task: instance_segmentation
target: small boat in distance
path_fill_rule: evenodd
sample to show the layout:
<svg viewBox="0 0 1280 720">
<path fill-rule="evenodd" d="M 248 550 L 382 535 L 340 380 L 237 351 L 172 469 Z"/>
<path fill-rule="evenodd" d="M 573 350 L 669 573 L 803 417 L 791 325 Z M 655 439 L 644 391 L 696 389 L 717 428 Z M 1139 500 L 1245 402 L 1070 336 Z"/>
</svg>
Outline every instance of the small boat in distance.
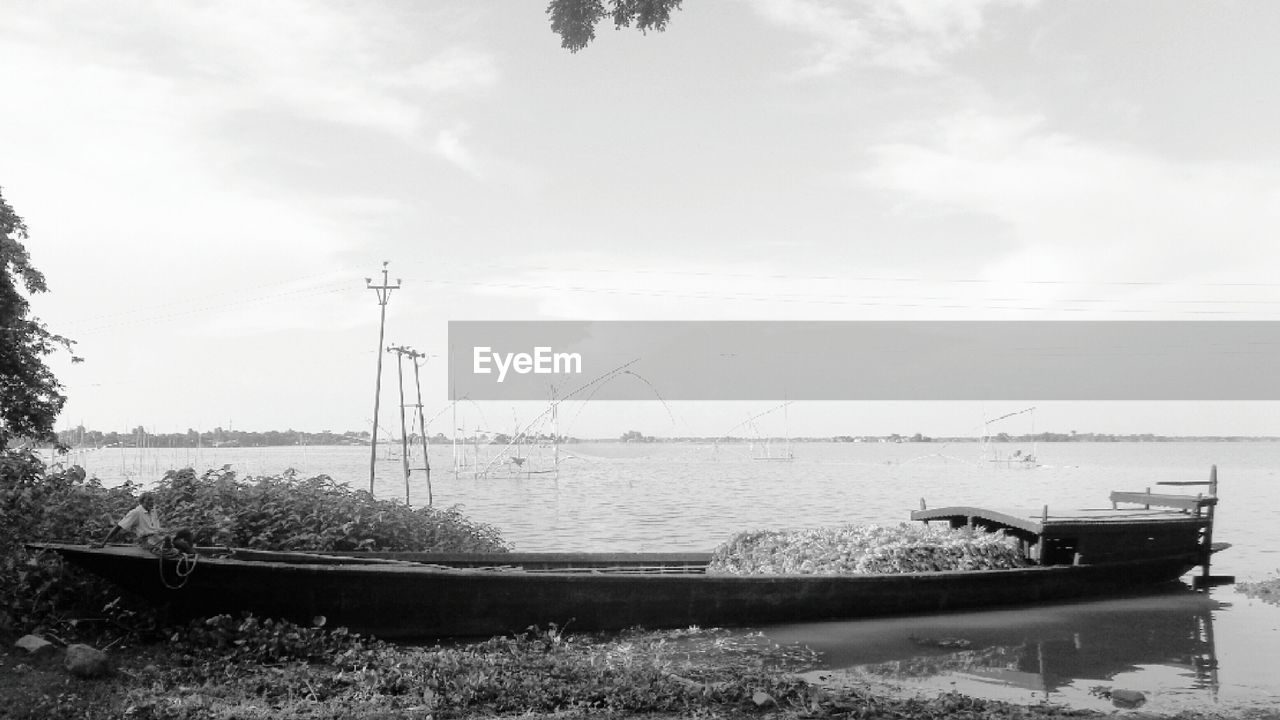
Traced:
<svg viewBox="0 0 1280 720">
<path fill-rule="evenodd" d="M 913 520 L 1002 531 L 1017 538 L 1028 566 L 1009 569 L 932 571 L 883 574 L 828 574 L 749 575 L 708 572 L 712 553 L 516 553 L 470 554 L 391 552 L 278 552 L 206 547 L 193 559 L 159 558 L 131 545 L 93 549 L 80 544 L 32 543 L 30 547 L 56 551 L 67 560 L 188 618 L 245 611 L 307 624 L 321 616 L 329 624 L 390 639 L 499 635 L 554 623 L 572 630 L 606 630 L 632 627 L 749 626 L 912 613 L 931 613 L 1185 587 L 1178 579 L 1198 565 L 1207 583 L 1210 555 L 1222 546 L 1212 544 L 1213 510 L 1217 503 L 1215 469 L 1208 496 L 1112 492 L 1112 508 L 1068 514 L 956 506 L 912 512 Z"/>
</svg>

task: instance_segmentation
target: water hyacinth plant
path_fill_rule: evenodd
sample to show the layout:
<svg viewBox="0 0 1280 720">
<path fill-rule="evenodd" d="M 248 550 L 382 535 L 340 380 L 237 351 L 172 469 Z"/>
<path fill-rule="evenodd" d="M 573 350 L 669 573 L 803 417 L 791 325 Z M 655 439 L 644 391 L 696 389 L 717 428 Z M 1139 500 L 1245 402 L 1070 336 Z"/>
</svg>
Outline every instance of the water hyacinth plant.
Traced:
<svg viewBox="0 0 1280 720">
<path fill-rule="evenodd" d="M 963 528 L 902 524 L 897 526 L 855 525 L 798 530 L 759 530 L 740 533 L 715 549 L 708 573 L 737 574 L 878 574 L 929 571 L 1020 568 L 1027 564 L 1017 539 L 1000 532 L 989 533 Z"/>
<path fill-rule="evenodd" d="M 228 466 L 198 476 L 191 468 L 168 471 L 155 489 L 158 508 L 167 526 L 191 528 L 198 544 L 273 550 L 361 550 L 475 552 L 505 552 L 511 550 L 496 528 L 467 519 L 457 507 L 442 509 L 430 507 L 411 508 L 399 502 L 376 499 L 363 490 L 354 490 L 324 474 L 304 479 L 291 470 L 276 476 L 239 478 Z"/>
<path fill-rule="evenodd" d="M 169 528 L 186 527 L 194 532 L 197 544 L 245 547 L 268 550 L 386 550 L 502 553 L 511 550 L 496 528 L 467 519 L 458 508 L 412 508 L 355 491 L 325 475 L 301 479 L 292 470 L 276 476 L 240 478 L 226 467 L 198 475 L 191 469 L 169 470 L 153 489 L 162 521 Z M 77 467 L 49 466 L 32 451 L 0 452 L 0 559 L 0 636 L 19 634 L 37 626 L 57 627 L 69 637 L 86 633 L 134 634 L 155 629 L 156 619 L 141 602 L 120 602 L 121 589 L 61 562 L 56 553 L 29 550 L 24 543 L 35 541 L 86 543 L 100 539 L 137 502 L 142 486 L 130 482 L 109 489 Z"/>
</svg>

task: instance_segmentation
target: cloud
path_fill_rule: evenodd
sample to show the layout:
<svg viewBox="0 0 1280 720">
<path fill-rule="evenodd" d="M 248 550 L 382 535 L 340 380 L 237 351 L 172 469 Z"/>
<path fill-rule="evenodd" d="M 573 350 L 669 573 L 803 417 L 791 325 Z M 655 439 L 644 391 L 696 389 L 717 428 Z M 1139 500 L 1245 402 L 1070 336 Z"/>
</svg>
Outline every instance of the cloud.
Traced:
<svg viewBox="0 0 1280 720">
<path fill-rule="evenodd" d="M 1280 222 L 1280 171 L 1215 162 L 1178 162 L 1121 144 L 1105 144 L 1054 131 L 1043 117 L 965 112 L 946 117 L 925 131 L 921 140 L 881 144 L 871 149 L 872 166 L 858 179 L 884 193 L 890 202 L 907 203 L 907 212 L 946 212 L 977 215 L 996 220 L 1010 234 L 1015 250 L 991 267 L 992 276 L 1008 275 L 1178 281 L 1252 267 L 1274 267 L 1280 256 L 1271 236 Z"/>
<path fill-rule="evenodd" d="M 429 42 L 442 22 L 410 23 L 385 6 L 299 2 L 178 4 L 124 0 L 86 12 L 74 5 L 34 4 L 0 19 L 0 83 L 24 108 L 0 117 L 0 150 L 12 190 L 40 238 L 32 250 L 53 279 L 75 276 L 79 267 L 96 267 L 103 275 L 144 276 L 181 287 L 196 276 L 214 285 L 243 275 L 248 283 L 279 261 L 303 274 L 328 268 L 335 257 L 358 246 L 372 223 L 399 210 L 389 190 L 327 180 L 362 171 L 338 143 L 354 138 L 387 155 L 402 148 L 431 157 L 440 132 L 447 160 L 477 171 L 457 129 L 463 103 L 501 81 L 491 56 L 451 43 Z M 145 304 L 150 291 L 141 285 L 127 284 L 110 292 L 112 302 Z"/>
<path fill-rule="evenodd" d="M 483 176 L 480 165 L 477 159 L 462 142 L 462 135 L 464 131 L 443 129 L 437 133 L 434 148 L 437 153 L 449 162 L 473 177 L 480 180 Z"/>
<path fill-rule="evenodd" d="M 520 304 L 538 318 L 687 320 L 764 319 L 841 319 L 937 311 L 939 303 L 949 302 L 947 297 L 914 297 L 856 283 L 837 271 L 789 272 L 777 264 L 746 261 L 706 263 L 683 257 L 678 265 L 656 263 L 646 258 L 618 259 L 582 255 L 575 260 L 565 257 L 547 259 L 551 266 L 526 265 L 519 269 L 486 268 L 472 279 L 456 283 L 470 288 L 476 297 L 516 298 L 530 301 Z"/>
<path fill-rule="evenodd" d="M 382 80 L 385 86 L 416 89 L 434 93 L 456 92 L 461 93 L 476 92 L 494 87 L 499 81 L 500 75 L 492 55 L 463 48 L 448 48 L 428 60 L 416 63 Z"/>
<path fill-rule="evenodd" d="M 461 46 L 428 42 L 423 25 L 407 23 L 388 8 L 369 4 L 331 4 L 286 0 L 270 3 L 203 3 L 195 5 L 125 0 L 84 13 L 74 6 L 44 5 L 30 17 L 0 26 L 0 37 L 28 45 L 31 55 L 54 54 L 81 68 L 118 73 L 148 85 L 162 85 L 169 108 L 202 115 L 231 114 L 246 111 L 286 111 L 299 117 L 349 124 L 408 138 L 417 137 L 445 97 L 464 95 L 490 88 L 500 80 L 492 56 Z"/>
<path fill-rule="evenodd" d="M 914 73 L 929 73 L 939 71 L 943 58 L 974 42 L 984 27 L 984 16 L 992 7 L 1000 5 L 1032 5 L 1038 0 L 867 0 L 851 3 L 822 0 L 752 0 L 756 11 L 769 22 L 811 37 L 814 42 L 808 52 L 810 58 L 801 75 L 828 75 L 851 65 L 867 65 Z"/>
</svg>

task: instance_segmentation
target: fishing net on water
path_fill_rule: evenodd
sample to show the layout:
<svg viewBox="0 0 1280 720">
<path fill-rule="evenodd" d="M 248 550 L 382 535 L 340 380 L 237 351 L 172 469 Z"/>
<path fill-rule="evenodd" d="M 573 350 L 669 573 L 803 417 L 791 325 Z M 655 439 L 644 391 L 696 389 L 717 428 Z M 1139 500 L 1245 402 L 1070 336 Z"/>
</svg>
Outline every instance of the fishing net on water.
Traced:
<svg viewBox="0 0 1280 720">
<path fill-rule="evenodd" d="M 709 574 L 881 574 L 930 571 L 1010 569 L 1029 565 L 1018 540 L 1001 532 L 985 532 L 972 529 L 903 524 L 898 526 L 856 525 L 799 530 L 763 530 L 738 533 L 715 550 L 707 570 Z"/>
</svg>

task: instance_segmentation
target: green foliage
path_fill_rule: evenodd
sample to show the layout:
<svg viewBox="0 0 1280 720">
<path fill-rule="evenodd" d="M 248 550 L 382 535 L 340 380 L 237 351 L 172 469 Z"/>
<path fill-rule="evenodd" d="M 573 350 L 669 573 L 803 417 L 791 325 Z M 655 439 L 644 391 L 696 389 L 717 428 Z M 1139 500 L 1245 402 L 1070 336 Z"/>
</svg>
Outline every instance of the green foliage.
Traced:
<svg viewBox="0 0 1280 720">
<path fill-rule="evenodd" d="M 1002 531 L 986 532 L 969 528 L 953 528 L 920 524 L 901 524 L 897 526 L 849 525 L 800 530 L 763 530 L 738 533 L 715 549 L 707 572 L 731 574 L 879 574 L 952 570 L 1008 569 L 1027 565 L 1018 541 Z"/>
<path fill-rule="evenodd" d="M 502 552 L 510 550 L 495 527 L 469 521 L 458 509 L 410 508 L 394 502 L 376 500 L 367 493 L 354 491 L 326 476 L 299 478 L 291 471 L 280 476 L 239 479 L 228 468 L 197 475 L 190 469 L 168 472 L 155 491 L 162 521 L 168 528 L 187 527 L 196 532 L 198 543 L 275 550 L 381 550 L 481 552 Z M 138 503 L 139 485 L 131 483 L 105 489 L 97 478 L 87 478 L 82 468 L 49 467 L 30 450 L 0 451 L 0 541 L 0 636 L 26 631 L 38 626 L 55 628 L 64 636 L 110 633 L 135 637 L 153 630 L 159 621 L 153 610 L 108 583 L 62 563 L 56 553 L 29 551 L 23 543 L 42 540 L 85 543 L 101 539 L 124 514 Z"/>
<path fill-rule="evenodd" d="M 495 527 L 470 521 L 455 507 L 443 510 L 429 507 L 411 508 L 396 502 L 376 499 L 364 491 L 355 491 L 325 475 L 301 479 L 291 470 L 279 476 L 240 479 L 226 466 L 197 476 L 191 468 L 167 472 L 154 491 L 162 520 L 168 527 L 186 527 L 194 532 L 197 544 L 276 550 L 365 550 L 468 552 L 503 552 L 510 550 Z"/>
<path fill-rule="evenodd" d="M 611 15 L 616 28 L 634 27 L 642 32 L 653 30 L 661 31 L 665 29 L 672 12 L 680 7 L 682 0 L 610 0 L 611 9 L 606 8 L 604 0 L 550 0 L 546 12 L 550 17 L 551 29 L 562 38 L 562 46 L 574 53 L 585 48 L 595 37 L 595 27 L 606 17 Z"/>
<path fill-rule="evenodd" d="M 76 628 L 70 622 L 83 616 L 104 619 L 114 628 L 119 620 L 128 620 L 131 628 L 136 611 L 130 603 L 121 604 L 119 590 L 94 577 L 63 565 L 55 553 L 27 551 L 25 541 L 58 538 L 82 543 L 102 537 L 119 517 L 136 503 L 134 484 L 104 489 L 96 478 L 87 480 L 83 469 L 56 467 L 49 471 L 42 460 L 29 450 L 0 451 L 0 516 L 6 520 L 0 524 L 0 634 L 41 625 L 63 627 L 66 634 L 74 634 Z"/>
<path fill-rule="evenodd" d="M 1273 605 L 1280 605 L 1280 575 L 1263 580 L 1237 583 L 1236 588 L 1240 593 L 1248 597 Z"/>
<path fill-rule="evenodd" d="M 760 636 L 700 630 L 624 633 L 620 635 L 567 635 L 555 627 L 477 643 L 419 648 L 400 647 L 346 633 L 245 617 L 216 616 L 175 631 L 169 644 L 176 654 L 172 668 L 155 674 L 153 688 L 200 688 L 184 707 L 161 701 L 135 706 L 146 717 L 205 716 L 197 710 L 243 706 L 251 701 L 264 709 L 285 710 L 302 698 L 323 703 L 336 715 L 375 706 L 386 712 L 420 710 L 442 717 L 576 711 L 583 713 L 687 712 L 720 707 L 754 707 L 763 693 L 776 705 L 802 706 L 808 696 L 807 686 L 787 673 L 812 667 L 816 656 L 805 648 L 777 646 Z"/>
<path fill-rule="evenodd" d="M 173 630 L 169 637 L 173 648 L 184 655 L 187 664 L 212 657 L 227 663 L 276 663 L 290 661 L 320 662 L 348 667 L 375 659 L 377 651 L 387 649 L 387 645 L 381 641 L 351 633 L 345 628 L 327 630 L 321 627 L 304 627 L 285 621 L 278 621 L 247 615 L 237 620 L 228 615 L 219 615 L 210 618 L 192 620 L 186 627 Z"/>
<path fill-rule="evenodd" d="M 22 241 L 28 238 L 27 226 L 0 193 L 0 449 L 6 448 L 11 440 L 26 438 L 41 442 L 57 442 L 54 423 L 66 400 L 61 391 L 62 387 L 43 360 L 60 347 L 70 351 L 73 341 L 51 333 L 37 319 L 28 317 L 29 303 L 24 294 L 47 292 L 45 277 L 30 262 L 29 255 Z"/>
</svg>

